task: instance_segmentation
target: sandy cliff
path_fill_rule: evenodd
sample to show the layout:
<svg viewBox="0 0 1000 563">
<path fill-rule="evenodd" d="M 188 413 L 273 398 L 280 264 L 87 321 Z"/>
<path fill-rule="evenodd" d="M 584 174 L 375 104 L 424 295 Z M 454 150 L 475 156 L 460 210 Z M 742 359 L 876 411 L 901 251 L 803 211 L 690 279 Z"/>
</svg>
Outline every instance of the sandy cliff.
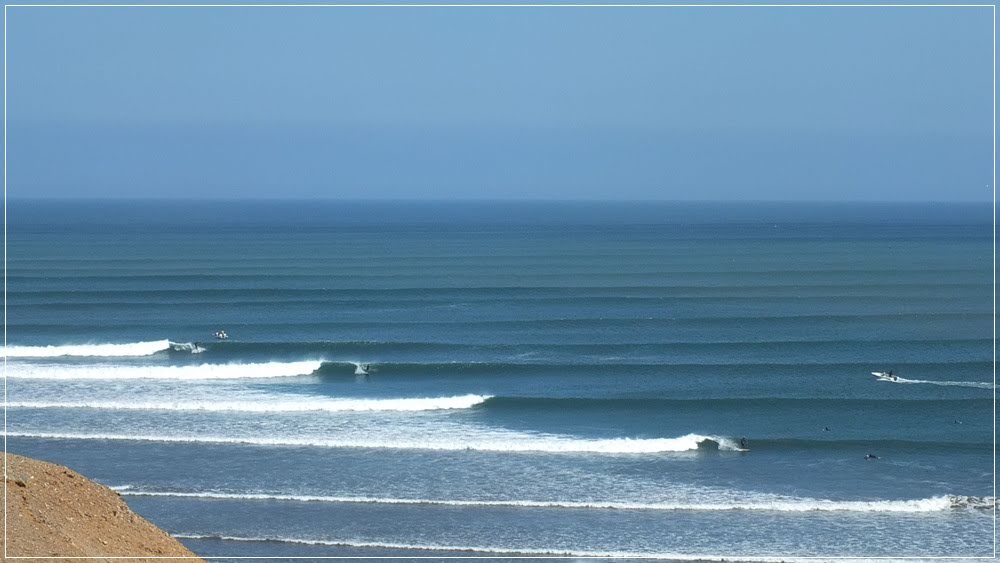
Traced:
<svg viewBox="0 0 1000 563">
<path fill-rule="evenodd" d="M 7 540 L 6 553 L 10 556 L 31 556 L 54 557 L 50 561 L 63 557 L 106 557 L 117 556 L 184 557 L 189 559 L 175 559 L 171 561 L 202 561 L 179 542 L 132 511 L 117 493 L 84 477 L 68 468 L 15 455 L 7 454 Z M 147 561 L 142 558 L 129 561 Z"/>
</svg>

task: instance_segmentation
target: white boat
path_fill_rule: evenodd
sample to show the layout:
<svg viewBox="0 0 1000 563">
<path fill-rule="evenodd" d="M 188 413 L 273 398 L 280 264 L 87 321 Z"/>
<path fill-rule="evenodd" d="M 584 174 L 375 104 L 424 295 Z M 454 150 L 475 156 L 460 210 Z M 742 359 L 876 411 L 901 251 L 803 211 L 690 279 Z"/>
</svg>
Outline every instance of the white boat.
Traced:
<svg viewBox="0 0 1000 563">
<path fill-rule="evenodd" d="M 880 380 L 885 381 L 897 381 L 898 377 L 894 374 L 887 372 L 871 372 L 871 374 Z"/>
</svg>

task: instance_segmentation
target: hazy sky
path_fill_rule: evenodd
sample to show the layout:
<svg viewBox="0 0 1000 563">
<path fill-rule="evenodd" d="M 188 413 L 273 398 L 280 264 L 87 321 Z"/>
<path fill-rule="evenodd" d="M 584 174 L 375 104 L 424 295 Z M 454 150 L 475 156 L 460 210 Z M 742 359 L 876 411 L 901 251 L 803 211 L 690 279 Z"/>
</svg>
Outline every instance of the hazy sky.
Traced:
<svg viewBox="0 0 1000 563">
<path fill-rule="evenodd" d="M 988 201 L 992 199 L 992 8 L 8 8 L 8 196 L 13 197 L 209 197 L 657 199 L 948 200 Z"/>
</svg>

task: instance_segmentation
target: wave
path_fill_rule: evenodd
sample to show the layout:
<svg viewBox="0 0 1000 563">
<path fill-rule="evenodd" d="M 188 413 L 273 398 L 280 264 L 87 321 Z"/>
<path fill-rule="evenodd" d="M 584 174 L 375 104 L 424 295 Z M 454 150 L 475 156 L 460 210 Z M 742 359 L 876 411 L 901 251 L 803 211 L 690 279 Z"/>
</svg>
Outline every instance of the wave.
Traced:
<svg viewBox="0 0 1000 563">
<path fill-rule="evenodd" d="M 248 379 L 286 377 L 310 375 L 317 371 L 322 364 L 321 360 L 313 361 L 252 363 L 205 364 L 184 366 L 125 366 L 115 365 L 93 366 L 35 365 L 8 366 L 7 377 L 25 379 L 52 379 L 57 380 L 80 379 L 110 380 L 127 379 L 207 380 L 212 379 Z"/>
<path fill-rule="evenodd" d="M 178 539 L 201 540 L 211 540 L 237 542 L 281 543 L 314 546 L 358 548 L 367 548 L 422 551 L 496 554 L 505 555 L 563 556 L 574 557 L 639 558 L 661 557 L 665 559 L 698 561 L 714 559 L 711 557 L 688 555 L 613 552 L 554 550 L 544 550 L 516 548 L 457 546 L 426 544 L 411 544 L 349 540 L 328 540 L 282 537 L 246 537 L 211 534 L 191 534 L 175 533 L 171 536 Z M 789 561 L 790 558 L 758 559 L 762 561 Z M 732 560 L 732 557 L 720 557 L 713 558 L 718 561 Z M 744 560 L 757 559 L 739 557 Z"/>
<path fill-rule="evenodd" d="M 944 386 L 953 386 L 988 389 L 994 389 L 996 385 L 990 382 L 974 382 L 952 381 L 943 381 L 921 380 L 907 379 L 899 377 L 893 380 L 883 379 L 878 380 L 891 383 L 904 384 L 926 384 Z"/>
<path fill-rule="evenodd" d="M 329 412 L 368 411 L 413 411 L 467 409 L 487 401 L 490 396 L 468 394 L 460 396 L 418 398 L 362 399 L 306 398 L 291 400 L 267 398 L 239 401 L 179 401 L 161 400 L 154 402 L 89 401 L 59 402 L 30 401 L 24 402 L 9 402 L 7 406 L 11 408 L 77 408 L 123 410 L 166 410 L 224 412 L 228 411 L 266 413 L 301 412 L 323 411 Z"/>
<path fill-rule="evenodd" d="M 71 291 L 27 286 L 10 290 L 10 295 L 34 297 L 40 303 L 49 303 L 59 300 L 99 304 L 161 302 L 165 300 L 216 304 L 234 302 L 281 302 L 294 299 L 317 300 L 342 303 L 363 300 L 373 302 L 385 300 L 434 301 L 452 303 L 457 299 L 464 301 L 481 301 L 528 300 L 533 303 L 549 300 L 576 301 L 595 298 L 666 302 L 684 299 L 702 299 L 767 298 L 786 299 L 790 291 L 795 291 L 799 299 L 808 298 L 829 302 L 830 298 L 869 298 L 906 300 L 911 303 L 914 298 L 925 298 L 930 293 L 947 291 L 950 296 L 963 289 L 964 295 L 978 297 L 984 287 L 989 288 L 989 283 L 898 283 L 888 286 L 883 283 L 870 283 L 758 285 L 745 284 L 651 285 L 592 286 L 578 285 L 569 287 L 551 286 L 464 286 L 459 288 L 418 286 L 403 288 L 336 288 L 242 287 L 128 289 L 75 288 Z"/>
<path fill-rule="evenodd" d="M 471 507 L 508 507 L 676 511 L 762 511 L 785 512 L 835 512 L 918 513 L 973 509 L 990 511 L 996 503 L 996 498 L 989 497 L 945 495 L 913 500 L 843 501 L 804 498 L 740 503 L 697 503 L 651 502 L 494 500 L 453 500 L 311 495 L 295 495 L 268 493 L 183 492 L 140 490 L 127 485 L 111 488 L 127 496 L 197 498 L 227 500 L 270 500 L 298 502 L 410 505 L 433 505 Z"/>
<path fill-rule="evenodd" d="M 197 343 L 193 342 L 183 343 L 170 342 L 170 350 L 180 352 L 188 352 L 194 354 L 206 352 L 206 349 Z"/>
<path fill-rule="evenodd" d="M 992 399 L 987 397 L 948 399 L 909 399 L 905 398 L 865 399 L 830 397 L 756 397 L 740 398 L 726 397 L 681 399 L 658 397 L 555 397 L 500 395 L 490 397 L 484 406 L 494 409 L 515 410 L 552 410 L 633 409 L 701 411 L 714 408 L 728 410 L 773 409 L 834 409 L 851 407 L 883 410 L 891 408 L 906 409 L 928 409 L 932 408 L 953 409 L 965 406 L 986 408 L 992 406 Z"/>
<path fill-rule="evenodd" d="M 263 446 L 387 449 L 453 451 L 513 452 L 524 453 L 553 453 L 642 454 L 695 451 L 701 448 L 716 448 L 720 450 L 739 451 L 739 443 L 729 438 L 691 434 L 676 438 L 635 439 L 631 438 L 599 439 L 586 439 L 555 435 L 518 434 L 487 436 L 462 436 L 451 438 L 410 440 L 394 438 L 365 437 L 361 438 L 348 437 L 338 438 L 313 437 L 307 438 L 272 438 L 256 436 L 235 437 L 225 436 L 198 436 L 24 432 L 10 432 L 5 435 L 12 437 L 51 439 L 133 441 L 151 442 L 225 444 Z"/>
<path fill-rule="evenodd" d="M 118 344 L 89 344 L 67 345 L 31 346 L 5 346 L 5 353 L 8 358 L 18 358 L 69 357 L 125 357 L 148 356 L 171 349 L 172 343 L 167 340 L 152 341 Z"/>
<path fill-rule="evenodd" d="M 466 546 L 431 544 L 413 544 L 373 541 L 299 538 L 272 536 L 249 537 L 214 534 L 196 534 L 174 533 L 173 537 L 180 539 L 237 542 L 278 543 L 319 547 L 374 549 L 431 552 L 460 553 L 463 557 L 476 558 L 475 554 L 509 556 L 513 558 L 557 558 L 574 557 L 585 558 L 684 561 L 699 562 L 703 561 L 724 562 L 744 561 L 759 563 L 842 563 L 846 560 L 861 561 L 878 561 L 887 559 L 879 556 L 869 557 L 848 555 L 824 557 L 798 556 L 762 556 L 734 554 L 707 554 L 693 553 L 608 551 L 553 548 L 474 546 Z M 909 561 L 934 560 L 933 556 L 922 559 L 909 557 Z"/>
</svg>

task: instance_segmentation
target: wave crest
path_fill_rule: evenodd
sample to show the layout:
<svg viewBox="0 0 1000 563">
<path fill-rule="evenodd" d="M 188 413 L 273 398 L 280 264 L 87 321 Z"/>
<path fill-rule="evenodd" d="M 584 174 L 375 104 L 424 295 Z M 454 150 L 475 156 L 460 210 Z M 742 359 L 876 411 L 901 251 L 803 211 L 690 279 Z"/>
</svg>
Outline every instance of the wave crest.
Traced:
<svg viewBox="0 0 1000 563">
<path fill-rule="evenodd" d="M 527 453 L 552 453 L 645 454 L 695 451 L 701 447 L 714 445 L 723 450 L 738 450 L 738 446 L 729 438 L 691 434 L 676 438 L 662 438 L 646 439 L 636 438 L 590 439 L 556 435 L 543 435 L 512 433 L 489 436 L 448 436 L 413 439 L 374 436 L 316 437 L 206 436 L 58 433 L 36 432 L 7 432 L 8 437 L 55 439 L 137 441 L 176 443 L 199 443 L 270 446 L 389 449 L 412 450 L 508 452 Z"/>
<path fill-rule="evenodd" d="M 164 401 L 148 402 L 94 401 L 60 402 L 31 401 L 7 403 L 9 408 L 79 408 L 121 410 L 148 410 L 275 413 L 297 412 L 414 411 L 465 409 L 481 404 L 487 400 L 489 396 L 468 394 L 460 396 L 442 397 L 379 399 L 304 398 L 295 400 L 267 398 L 255 400 L 231 401 Z"/>
<path fill-rule="evenodd" d="M 5 346 L 5 353 L 8 358 L 80 357 L 126 357 L 147 356 L 169 350 L 172 344 L 169 340 L 159 340 L 119 344 L 89 344 L 67 345 L 31 346 Z"/>
<path fill-rule="evenodd" d="M 455 500 L 279 494 L 266 493 L 184 492 L 138 490 L 129 485 L 111 487 L 125 496 L 196 498 L 227 500 L 270 500 L 297 502 L 409 505 L 431 505 L 473 507 L 505 507 L 676 511 L 748 511 L 799 512 L 862 512 L 885 513 L 921 513 L 971 509 L 990 510 L 997 501 L 992 497 L 978 497 L 947 495 L 908 500 L 844 501 L 804 498 L 795 498 L 741 503 L 639 502 L 589 501 L 486 500 Z"/>
<path fill-rule="evenodd" d="M 7 376 L 12 378 L 65 380 L 70 379 L 91 379 L 100 380 L 141 379 L 196 380 L 223 379 L 251 379 L 302 376 L 311 374 L 321 367 L 322 361 L 213 364 L 205 364 L 185 366 L 124 366 L 116 365 L 94 366 L 28 365 L 8 366 Z"/>
</svg>

